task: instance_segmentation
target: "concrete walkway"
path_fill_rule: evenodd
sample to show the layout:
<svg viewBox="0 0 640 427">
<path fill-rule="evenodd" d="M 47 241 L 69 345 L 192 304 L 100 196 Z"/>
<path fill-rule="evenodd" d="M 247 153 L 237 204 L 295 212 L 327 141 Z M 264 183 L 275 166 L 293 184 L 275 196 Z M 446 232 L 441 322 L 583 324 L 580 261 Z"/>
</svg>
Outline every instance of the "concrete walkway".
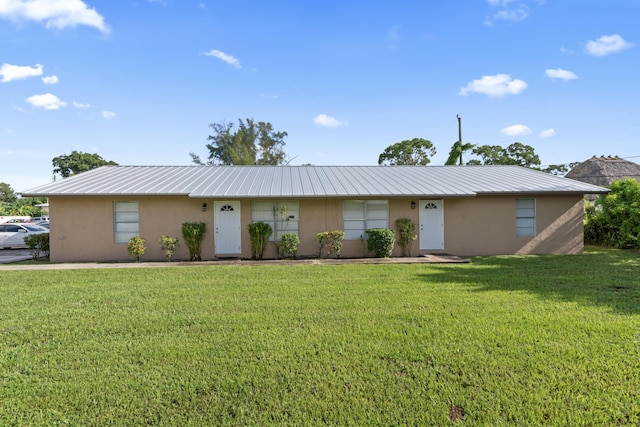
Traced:
<svg viewBox="0 0 640 427">
<path fill-rule="evenodd" d="M 374 258 L 316 259 L 281 260 L 262 260 L 258 261 L 237 259 L 227 260 L 218 260 L 195 262 L 178 261 L 174 262 L 139 262 L 87 263 L 50 263 L 44 262 L 40 264 L 11 264 L 15 262 L 31 258 L 28 254 L 24 255 L 15 254 L 5 254 L 0 250 L 0 271 L 21 270 L 50 270 L 112 268 L 155 268 L 197 266 L 212 266 L 235 265 L 240 266 L 263 265 L 294 265 L 309 264 L 313 265 L 360 264 L 411 264 L 422 263 L 426 264 L 439 263 L 468 263 L 469 260 L 455 256 L 443 254 L 431 254 L 415 257 Z"/>
</svg>

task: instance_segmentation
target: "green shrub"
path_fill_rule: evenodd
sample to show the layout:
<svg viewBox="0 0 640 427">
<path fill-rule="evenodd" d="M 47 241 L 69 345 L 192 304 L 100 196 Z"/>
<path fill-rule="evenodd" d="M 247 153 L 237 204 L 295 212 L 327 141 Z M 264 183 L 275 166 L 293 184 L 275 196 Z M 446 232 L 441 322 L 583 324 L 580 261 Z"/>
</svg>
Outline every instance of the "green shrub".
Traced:
<svg viewBox="0 0 640 427">
<path fill-rule="evenodd" d="M 374 228 L 366 230 L 368 237 L 368 242 L 367 247 L 369 251 L 373 253 L 374 257 L 383 258 L 390 257 L 395 243 L 395 236 L 393 230 L 385 228 Z"/>
<path fill-rule="evenodd" d="M 249 234 L 251 243 L 252 259 L 262 259 L 267 245 L 269 236 L 272 234 L 272 228 L 269 224 L 262 222 L 257 222 L 248 225 Z"/>
<path fill-rule="evenodd" d="M 615 231 L 609 224 L 603 215 L 597 211 L 594 205 L 589 204 L 585 206 L 584 219 L 584 240 L 586 244 L 608 246 L 615 246 Z"/>
<path fill-rule="evenodd" d="M 585 209 L 585 242 L 595 244 L 620 248 L 640 248 L 640 183 L 634 179 L 628 178 L 622 180 L 614 181 L 611 185 L 611 192 L 602 196 L 595 202 L 595 206 L 590 206 Z"/>
<path fill-rule="evenodd" d="M 33 234 L 28 236 L 23 239 L 31 256 L 35 261 L 41 257 L 49 257 L 50 247 L 49 233 L 42 233 L 40 234 Z"/>
<path fill-rule="evenodd" d="M 411 249 L 413 241 L 417 239 L 417 235 L 415 232 L 415 226 L 412 220 L 408 218 L 400 218 L 395 221 L 398 231 L 398 239 L 397 241 L 402 250 L 404 256 L 411 256 Z"/>
<path fill-rule="evenodd" d="M 343 230 L 335 230 L 333 231 L 329 231 L 318 233 L 317 232 L 316 239 L 319 243 L 319 248 L 318 257 L 322 258 L 325 251 L 327 257 L 332 256 L 338 258 L 340 257 L 342 247 L 345 234 Z"/>
<path fill-rule="evenodd" d="M 159 242 L 167 260 L 167 261 L 171 261 L 175 251 L 176 247 L 179 246 L 179 239 L 170 237 L 165 235 L 162 235 Z"/>
<path fill-rule="evenodd" d="M 201 256 L 202 244 L 204 240 L 204 237 L 207 231 L 207 224 L 203 222 L 183 222 L 181 230 L 184 241 L 189 251 L 189 261 L 201 261 Z"/>
<path fill-rule="evenodd" d="M 281 239 L 280 244 L 278 248 L 282 257 L 289 255 L 295 258 L 297 253 L 298 247 L 300 240 L 297 234 L 291 233 L 285 233 L 281 235 Z"/>
<path fill-rule="evenodd" d="M 136 257 L 137 262 L 140 262 L 140 258 L 145 252 L 146 248 L 145 243 L 146 243 L 145 239 L 139 236 L 134 236 L 129 239 L 128 244 L 128 255 Z"/>
</svg>

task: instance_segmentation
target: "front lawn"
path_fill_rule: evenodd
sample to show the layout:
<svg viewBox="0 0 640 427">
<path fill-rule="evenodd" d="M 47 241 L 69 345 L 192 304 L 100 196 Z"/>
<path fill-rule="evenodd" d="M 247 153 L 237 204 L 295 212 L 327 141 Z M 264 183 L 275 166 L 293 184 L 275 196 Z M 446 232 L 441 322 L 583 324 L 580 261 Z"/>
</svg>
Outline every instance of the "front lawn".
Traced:
<svg viewBox="0 0 640 427">
<path fill-rule="evenodd" d="M 471 264 L 403 265 L 184 266 L 171 268 L 0 271 L 0 425 L 145 425 L 180 426 L 239 425 L 453 425 L 513 425 L 640 425 L 640 254 L 633 252 L 593 249 L 582 256 L 478 257 Z"/>
</svg>

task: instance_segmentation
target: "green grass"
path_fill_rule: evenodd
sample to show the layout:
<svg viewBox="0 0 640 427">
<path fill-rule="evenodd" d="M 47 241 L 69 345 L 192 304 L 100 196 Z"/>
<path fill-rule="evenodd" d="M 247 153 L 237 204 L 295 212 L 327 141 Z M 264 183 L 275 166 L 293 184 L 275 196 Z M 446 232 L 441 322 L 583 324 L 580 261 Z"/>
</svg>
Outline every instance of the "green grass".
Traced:
<svg viewBox="0 0 640 427">
<path fill-rule="evenodd" d="M 448 415 L 452 407 L 463 408 L 464 418 L 455 425 L 640 425 L 640 254 L 632 252 L 593 249 L 581 256 L 481 257 L 466 265 L 386 265 L 202 266 L 165 268 L 16 271 L 0 271 L 0 425 L 144 425 L 177 426 L 233 425 L 453 425 Z"/>
</svg>

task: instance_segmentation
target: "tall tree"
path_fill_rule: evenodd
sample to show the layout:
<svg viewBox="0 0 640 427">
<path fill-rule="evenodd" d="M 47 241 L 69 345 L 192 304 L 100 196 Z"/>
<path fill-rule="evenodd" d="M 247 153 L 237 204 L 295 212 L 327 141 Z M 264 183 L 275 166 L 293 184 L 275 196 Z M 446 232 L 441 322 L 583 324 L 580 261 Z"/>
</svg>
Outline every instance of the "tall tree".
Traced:
<svg viewBox="0 0 640 427">
<path fill-rule="evenodd" d="M 54 176 L 58 174 L 65 178 L 70 176 L 106 165 L 117 165 L 117 163 L 103 159 L 100 155 L 80 152 L 74 150 L 68 155 L 63 155 L 53 158 L 52 163 L 54 168 L 53 171 Z"/>
<path fill-rule="evenodd" d="M 284 138 L 288 136 L 287 132 L 276 132 L 273 128 L 272 124 L 267 122 L 258 122 L 258 151 L 259 157 L 256 163 L 260 165 L 279 165 L 287 163 L 287 157 L 283 149 L 284 145 L 285 145 Z"/>
<path fill-rule="evenodd" d="M 256 122 L 252 119 L 238 119 L 238 128 L 234 130 L 234 124 L 225 122 L 209 124 L 214 133 L 207 138 L 210 143 L 206 145 L 209 152 L 207 164 L 212 165 L 278 165 L 285 164 L 287 159 L 284 150 L 284 138 L 288 136 L 287 132 L 276 132 L 270 122 Z M 196 154 L 190 153 L 192 160 L 195 164 L 204 164 Z"/>
<path fill-rule="evenodd" d="M 463 144 L 459 141 L 455 141 L 452 147 L 445 165 L 457 165 L 455 164 L 461 165 L 463 164 L 462 155 L 463 153 L 473 149 L 475 145 L 470 143 L 470 142 Z"/>
<path fill-rule="evenodd" d="M 8 202 L 0 202 L 0 215 L 23 216 L 41 216 L 43 212 L 41 208 L 36 205 L 46 203 L 46 198 L 16 198 Z"/>
<path fill-rule="evenodd" d="M 15 201 L 17 197 L 13 189 L 9 184 L 4 182 L 0 182 L 0 202 L 11 203 Z"/>
<path fill-rule="evenodd" d="M 470 164 L 499 165 L 517 165 L 530 168 L 535 168 L 540 165 L 540 160 L 533 147 L 517 142 L 515 142 L 505 148 L 498 145 L 488 145 L 476 146 L 471 153 L 481 157 L 481 161 L 470 162 Z"/>
<path fill-rule="evenodd" d="M 388 146 L 380 155 L 378 161 L 378 165 L 426 165 L 430 163 L 430 158 L 436 154 L 436 150 L 431 141 L 420 138 L 414 138 L 410 140 L 405 140 Z"/>
</svg>

